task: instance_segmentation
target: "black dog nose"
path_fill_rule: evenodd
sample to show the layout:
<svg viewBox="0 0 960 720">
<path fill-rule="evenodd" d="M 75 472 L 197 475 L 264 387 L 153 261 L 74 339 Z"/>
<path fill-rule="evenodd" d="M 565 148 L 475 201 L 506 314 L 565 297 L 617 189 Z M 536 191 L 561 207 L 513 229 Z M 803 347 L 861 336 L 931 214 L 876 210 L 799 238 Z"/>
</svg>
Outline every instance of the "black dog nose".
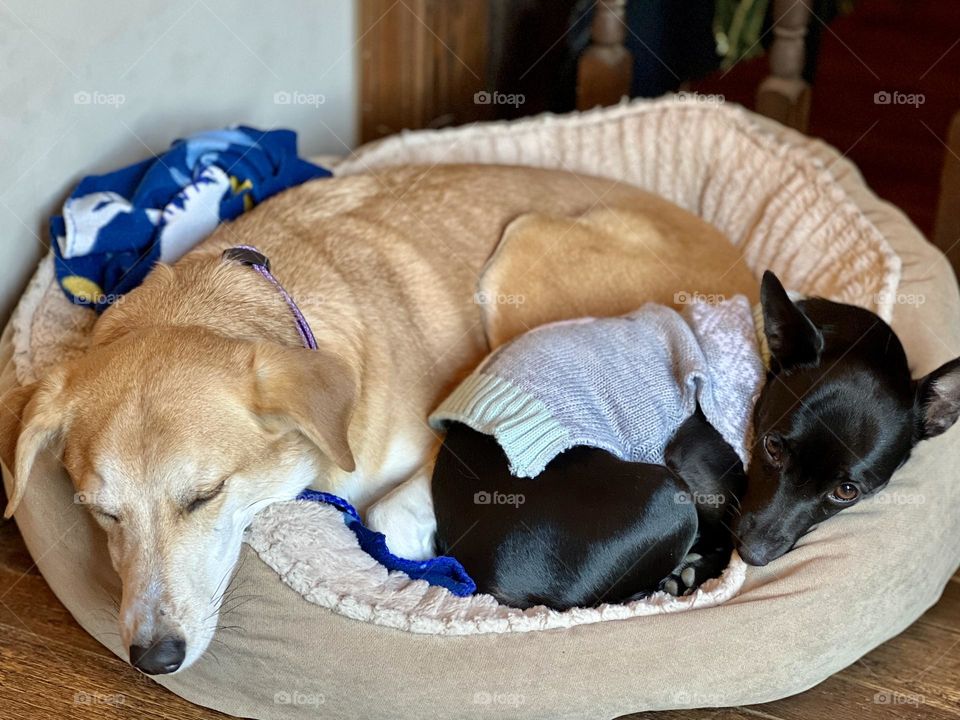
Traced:
<svg viewBox="0 0 960 720">
<path fill-rule="evenodd" d="M 752 545 L 740 544 L 737 548 L 739 554 L 746 564 L 757 567 L 761 567 L 767 565 L 770 561 L 769 553 L 766 548 L 759 547 Z"/>
<path fill-rule="evenodd" d="M 169 636 L 158 639 L 148 646 L 138 645 L 130 645 L 129 654 L 131 664 L 143 672 L 152 675 L 172 673 L 180 667 L 185 657 L 185 641 L 179 637 Z"/>
</svg>

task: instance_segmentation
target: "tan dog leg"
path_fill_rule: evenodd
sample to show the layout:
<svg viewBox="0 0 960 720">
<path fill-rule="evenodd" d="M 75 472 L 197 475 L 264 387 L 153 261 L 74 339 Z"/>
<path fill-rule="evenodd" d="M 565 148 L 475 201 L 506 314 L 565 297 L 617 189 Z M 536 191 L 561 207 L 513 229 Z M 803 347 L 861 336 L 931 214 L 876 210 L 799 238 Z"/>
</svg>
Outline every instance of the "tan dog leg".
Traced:
<svg viewBox="0 0 960 720">
<path fill-rule="evenodd" d="M 433 506 L 431 484 L 434 465 L 433 460 L 377 502 L 368 510 L 366 519 L 368 527 L 384 534 L 390 551 L 399 557 L 415 560 L 423 560 L 434 556 L 434 539 L 436 531 L 436 521 Z"/>
</svg>

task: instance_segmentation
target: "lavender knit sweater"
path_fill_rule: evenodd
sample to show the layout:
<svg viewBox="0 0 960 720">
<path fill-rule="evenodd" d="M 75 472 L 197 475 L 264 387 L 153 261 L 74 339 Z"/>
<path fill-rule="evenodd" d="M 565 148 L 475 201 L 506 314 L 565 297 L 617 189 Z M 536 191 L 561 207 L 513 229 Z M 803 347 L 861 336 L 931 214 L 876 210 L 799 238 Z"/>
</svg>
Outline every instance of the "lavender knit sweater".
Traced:
<svg viewBox="0 0 960 720">
<path fill-rule="evenodd" d="M 707 419 L 746 463 L 752 411 L 764 377 L 751 306 L 743 296 L 717 304 L 696 303 L 687 307 L 682 315 L 669 307 L 651 304 L 623 317 L 558 322 L 535 329 L 494 352 L 430 416 L 430 426 L 440 429 L 453 420 L 495 437 L 506 453 L 514 476 L 535 478 L 556 455 L 578 444 L 600 448 L 628 461 L 663 463 L 665 446 L 681 423 L 693 414 L 698 401 Z"/>
</svg>

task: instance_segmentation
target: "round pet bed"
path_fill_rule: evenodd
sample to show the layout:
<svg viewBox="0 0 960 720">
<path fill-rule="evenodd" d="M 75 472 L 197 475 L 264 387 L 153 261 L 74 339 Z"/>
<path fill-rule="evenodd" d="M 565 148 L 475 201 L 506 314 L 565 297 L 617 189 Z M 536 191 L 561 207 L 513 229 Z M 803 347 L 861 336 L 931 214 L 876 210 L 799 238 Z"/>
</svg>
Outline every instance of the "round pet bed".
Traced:
<svg viewBox="0 0 960 720">
<path fill-rule="evenodd" d="M 359 553 L 352 534 L 330 507 L 299 503 L 278 504 L 259 515 L 235 580 L 251 598 L 231 613 L 230 622 L 244 631 L 221 633 L 216 651 L 185 671 L 157 680 L 189 700 L 232 714 L 259 718 L 313 717 L 350 718 L 481 718 L 496 713 L 514 717 L 601 718 L 644 710 L 757 703 L 799 692 L 817 683 L 909 625 L 937 599 L 960 559 L 960 486 L 951 475 L 960 462 L 956 429 L 920 446 L 886 491 L 822 525 L 785 557 L 762 569 L 733 563 L 724 577 L 692 597 L 561 613 L 518 611 L 499 607 L 489 598 L 462 598 L 385 571 Z M 336 167 L 336 174 L 376 173 L 378 168 L 405 163 L 468 162 L 530 165 L 611 177 L 655 192 L 714 223 L 741 248 L 751 269 L 771 267 L 794 289 L 865 305 L 893 322 L 917 376 L 960 354 L 960 300 L 950 266 L 899 211 L 880 201 L 866 188 L 853 166 L 832 149 L 736 108 L 697 107 L 665 99 L 575 115 L 403 135 L 362 149 Z M 107 608 L 119 591 L 102 535 L 74 500 L 72 486 L 52 457 L 40 460 L 16 519 L 31 553 L 53 590 L 85 628 L 123 658 Z M 69 353 L 81 352 L 94 317 L 64 301 L 45 260 L 0 342 L 0 392 L 27 381 Z M 337 583 L 347 565 L 354 574 L 347 585 Z"/>
</svg>

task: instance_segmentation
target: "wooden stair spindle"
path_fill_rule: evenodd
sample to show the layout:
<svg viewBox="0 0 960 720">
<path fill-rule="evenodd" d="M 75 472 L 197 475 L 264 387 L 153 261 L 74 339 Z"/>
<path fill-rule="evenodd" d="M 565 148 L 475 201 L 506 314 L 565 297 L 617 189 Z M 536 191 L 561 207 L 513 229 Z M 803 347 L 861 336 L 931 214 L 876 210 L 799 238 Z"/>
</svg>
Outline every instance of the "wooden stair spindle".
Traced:
<svg viewBox="0 0 960 720">
<path fill-rule="evenodd" d="M 953 117 L 949 128 L 944 163 L 942 170 L 939 201 L 937 207 L 933 238 L 934 243 L 948 258 L 956 274 L 960 277 L 960 112 L 957 112 Z"/>
<path fill-rule="evenodd" d="M 771 73 L 758 88 L 756 106 L 757 112 L 806 133 L 809 119 L 811 88 L 803 78 L 806 55 L 806 38 L 811 17 L 810 0 L 773 0 L 774 24 L 773 28 L 774 40 L 769 52 Z"/>
<path fill-rule="evenodd" d="M 601 0 L 596 4 L 591 29 L 591 43 L 579 59 L 577 77 L 577 110 L 585 110 L 598 106 L 606 106 L 618 103 L 622 97 L 629 94 L 632 79 L 633 56 L 623 45 L 627 29 L 625 18 L 626 0 Z"/>
</svg>

